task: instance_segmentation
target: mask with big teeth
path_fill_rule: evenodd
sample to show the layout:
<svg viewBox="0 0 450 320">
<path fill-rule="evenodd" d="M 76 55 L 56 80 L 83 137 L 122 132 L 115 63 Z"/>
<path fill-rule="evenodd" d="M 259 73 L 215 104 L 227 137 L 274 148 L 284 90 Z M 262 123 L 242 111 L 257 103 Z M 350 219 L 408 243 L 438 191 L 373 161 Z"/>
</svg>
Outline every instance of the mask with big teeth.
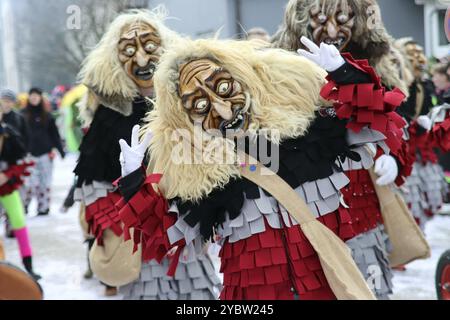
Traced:
<svg viewBox="0 0 450 320">
<path fill-rule="evenodd" d="M 151 25 L 143 23 L 134 23 L 125 28 L 122 34 L 118 45 L 119 53 L 119 59 L 128 75 L 136 84 L 141 89 L 153 88 L 153 76 L 160 57 L 159 50 L 161 43 L 161 39 L 156 29 Z"/>
<path fill-rule="evenodd" d="M 179 82 L 179 96 L 181 97 L 183 105 L 190 118 L 193 123 L 202 123 L 203 130 L 219 130 L 223 136 L 229 136 L 238 135 L 248 129 L 250 121 L 248 111 L 249 100 L 248 95 L 244 92 L 242 84 L 235 80 L 230 73 L 211 60 L 207 59 L 200 59 L 188 62 L 181 66 Z"/>
<path fill-rule="evenodd" d="M 426 70 L 427 64 L 427 59 L 424 53 L 424 51 L 422 47 L 415 43 L 410 43 L 406 45 L 405 49 L 408 59 L 410 62 L 413 69 L 414 75 L 415 78 L 418 79 L 422 78 Z"/>
<path fill-rule="evenodd" d="M 352 37 L 352 31 L 355 21 L 355 17 L 350 6 L 346 6 L 348 9 L 344 11 L 341 8 L 341 4 L 338 4 L 334 13 L 324 13 L 319 7 L 311 10 L 310 15 L 311 17 L 310 22 L 310 26 L 312 29 L 313 40 L 318 45 L 323 42 L 329 44 L 335 45 L 341 52 L 346 49 Z"/>
</svg>

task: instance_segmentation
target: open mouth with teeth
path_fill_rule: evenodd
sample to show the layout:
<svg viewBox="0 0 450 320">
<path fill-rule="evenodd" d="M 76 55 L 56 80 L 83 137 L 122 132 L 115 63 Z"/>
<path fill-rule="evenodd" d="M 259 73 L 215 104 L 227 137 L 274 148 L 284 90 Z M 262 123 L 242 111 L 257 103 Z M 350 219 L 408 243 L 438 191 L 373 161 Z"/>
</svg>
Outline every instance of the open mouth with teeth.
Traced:
<svg viewBox="0 0 450 320">
<path fill-rule="evenodd" d="M 323 42 L 330 45 L 334 45 L 336 48 L 341 49 L 346 45 L 347 39 L 347 38 L 342 36 L 335 39 L 327 38 L 324 39 Z"/>
<path fill-rule="evenodd" d="M 226 133 L 232 131 L 230 132 L 244 131 L 247 129 L 248 119 L 248 115 L 243 111 L 245 110 L 239 110 L 241 111 L 237 112 L 233 119 L 229 121 L 224 121 L 220 124 L 220 128 L 219 128 L 223 135 L 227 134 Z"/>
<path fill-rule="evenodd" d="M 145 67 L 135 67 L 134 72 L 134 74 L 137 79 L 146 81 L 152 79 L 156 69 L 156 65 L 152 62 L 151 62 Z"/>
</svg>

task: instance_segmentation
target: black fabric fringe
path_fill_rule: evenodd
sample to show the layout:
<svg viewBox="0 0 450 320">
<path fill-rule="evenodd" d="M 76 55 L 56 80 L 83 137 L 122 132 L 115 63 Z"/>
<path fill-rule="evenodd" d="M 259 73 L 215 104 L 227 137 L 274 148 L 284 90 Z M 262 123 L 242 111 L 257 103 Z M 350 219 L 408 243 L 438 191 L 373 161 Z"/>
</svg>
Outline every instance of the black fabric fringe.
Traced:
<svg viewBox="0 0 450 320">
<path fill-rule="evenodd" d="M 78 177 L 77 187 L 81 187 L 84 183 L 89 184 L 93 181 L 109 182 L 113 182 L 121 176 L 121 168 L 119 159 L 120 153 L 119 139 L 125 139 L 130 145 L 132 129 L 136 124 L 141 124 L 146 113 L 151 110 L 152 106 L 147 106 L 146 101 L 141 98 L 133 101 L 133 113 L 129 116 L 125 116 L 111 109 L 105 107 L 101 105 L 97 110 L 91 125 L 80 146 L 80 154 L 77 165 L 74 172 Z"/>
</svg>

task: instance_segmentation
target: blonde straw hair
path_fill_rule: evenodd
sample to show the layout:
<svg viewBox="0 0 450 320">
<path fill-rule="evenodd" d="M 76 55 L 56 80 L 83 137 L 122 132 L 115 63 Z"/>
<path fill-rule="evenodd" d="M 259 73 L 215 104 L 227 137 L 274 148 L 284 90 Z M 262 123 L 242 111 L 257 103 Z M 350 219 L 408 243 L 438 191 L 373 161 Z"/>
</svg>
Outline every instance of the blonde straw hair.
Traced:
<svg viewBox="0 0 450 320">
<path fill-rule="evenodd" d="M 112 22 L 107 31 L 97 45 L 86 58 L 82 64 L 81 70 L 78 76 L 79 82 L 85 85 L 90 89 L 88 94 L 97 96 L 101 101 L 111 102 L 108 107 L 115 108 L 119 108 L 118 111 L 127 115 L 131 112 L 130 103 L 139 93 L 137 85 L 133 81 L 127 74 L 119 60 L 118 44 L 124 29 L 133 24 L 140 23 L 149 25 L 155 28 L 158 32 L 161 39 L 161 53 L 178 40 L 178 35 L 164 26 L 164 21 L 168 14 L 162 5 L 152 10 L 132 10 L 120 15 Z M 82 110 L 92 108 L 94 106 L 83 106 L 80 111 L 86 114 L 88 119 L 95 111 L 96 106 L 93 110 Z M 86 100 L 93 100 L 92 97 Z"/>
<path fill-rule="evenodd" d="M 179 197 L 185 200 L 196 201 L 206 196 L 214 189 L 226 185 L 231 178 L 239 176 L 237 164 L 174 164 L 170 155 L 177 144 L 171 140 L 173 132 L 183 128 L 194 134 L 194 126 L 183 106 L 178 94 L 179 68 L 185 62 L 204 58 L 211 59 L 226 70 L 243 85 L 251 100 L 250 110 L 251 118 L 250 132 L 254 134 L 263 134 L 274 143 L 280 143 L 283 139 L 299 137 L 305 134 L 320 102 L 320 90 L 325 81 L 326 73 L 310 61 L 292 53 L 283 50 L 261 48 L 259 42 L 239 41 L 202 40 L 192 41 L 185 40 L 165 54 L 155 75 L 154 81 L 157 100 L 154 109 L 147 117 L 147 124 L 142 131 L 152 130 L 154 136 L 150 148 L 152 172 L 156 164 L 158 172 L 164 174 L 163 182 L 165 195 L 169 198 Z M 226 139 L 221 137 L 206 137 L 208 141 Z M 217 152 L 235 152 L 231 149 L 221 149 Z M 277 130 L 280 135 L 271 135 L 270 130 Z"/>
</svg>

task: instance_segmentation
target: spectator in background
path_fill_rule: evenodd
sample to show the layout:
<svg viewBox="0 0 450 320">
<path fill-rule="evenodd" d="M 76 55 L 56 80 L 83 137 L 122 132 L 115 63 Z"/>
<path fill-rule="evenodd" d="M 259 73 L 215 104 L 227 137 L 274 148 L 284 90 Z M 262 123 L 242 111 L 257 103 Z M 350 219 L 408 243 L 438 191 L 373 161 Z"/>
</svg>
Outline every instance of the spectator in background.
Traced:
<svg viewBox="0 0 450 320">
<path fill-rule="evenodd" d="M 434 66 L 431 71 L 433 83 L 436 89 L 436 94 L 438 101 L 438 106 L 446 102 L 450 103 L 450 75 L 449 70 L 450 65 L 448 64 L 441 63 Z"/>
<path fill-rule="evenodd" d="M 17 98 L 15 93 L 11 90 L 7 89 L 3 89 L 0 93 L 0 107 L 3 114 L 3 122 L 9 125 L 19 132 L 21 136 L 27 139 L 29 135 L 28 132 L 26 123 L 24 117 L 15 109 L 17 102 Z M 26 147 L 28 151 L 28 142 L 29 141 L 25 140 Z"/>
<path fill-rule="evenodd" d="M 27 107 L 23 111 L 30 135 L 29 136 L 29 150 L 35 164 L 30 177 L 26 185 L 24 193 L 24 200 L 26 209 L 27 209 L 33 197 L 36 197 L 38 202 L 38 216 L 45 216 L 49 214 L 50 204 L 50 189 L 52 177 L 53 165 L 53 157 L 54 159 L 53 149 L 57 149 L 63 159 L 65 156 L 60 136 L 53 117 L 45 108 L 43 99 L 42 90 L 34 88 L 29 91 L 29 97 Z"/>
</svg>

